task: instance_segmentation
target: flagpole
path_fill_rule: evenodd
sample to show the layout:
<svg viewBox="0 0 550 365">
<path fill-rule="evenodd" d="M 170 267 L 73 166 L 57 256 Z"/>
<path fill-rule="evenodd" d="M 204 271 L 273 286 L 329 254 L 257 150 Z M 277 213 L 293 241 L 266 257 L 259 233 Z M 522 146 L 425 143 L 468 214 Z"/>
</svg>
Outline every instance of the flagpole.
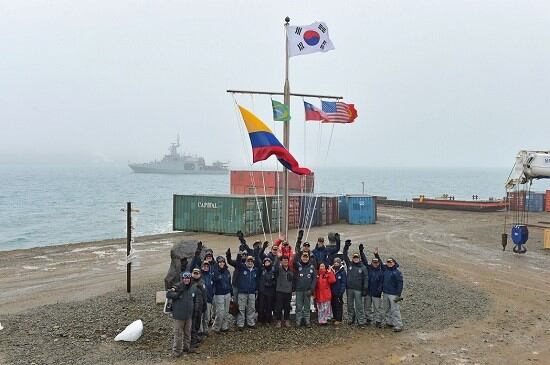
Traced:
<svg viewBox="0 0 550 365">
<path fill-rule="evenodd" d="M 289 75 L 289 63 L 288 40 L 288 28 L 290 19 L 287 15 L 285 19 L 285 73 L 284 96 L 284 103 L 290 112 L 290 98 Z M 289 183 L 288 169 L 284 169 L 284 179 L 283 177 L 284 185 L 284 195 L 282 207 L 283 211 L 283 217 L 282 228 L 283 226 L 285 240 L 288 240 L 288 220 L 289 200 L 288 181 Z M 290 133 L 289 128 L 290 120 L 284 121 L 283 144 L 286 149 L 290 151 L 289 147 L 290 139 L 289 137 Z"/>
</svg>

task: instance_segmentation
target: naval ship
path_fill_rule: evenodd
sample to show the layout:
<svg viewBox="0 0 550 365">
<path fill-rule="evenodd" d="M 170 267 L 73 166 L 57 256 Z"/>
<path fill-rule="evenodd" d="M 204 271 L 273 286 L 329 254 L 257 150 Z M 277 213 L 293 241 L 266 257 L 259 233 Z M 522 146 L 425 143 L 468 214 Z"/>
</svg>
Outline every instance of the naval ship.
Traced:
<svg viewBox="0 0 550 365">
<path fill-rule="evenodd" d="M 178 134 L 176 143 L 171 143 L 169 149 L 170 153 L 166 155 L 159 161 L 153 161 L 145 163 L 129 163 L 128 165 L 134 172 L 139 173 L 173 174 L 226 174 L 230 171 L 227 166 L 227 162 L 216 161 L 211 165 L 206 165 L 204 158 L 194 155 L 180 154 L 177 150 L 180 146 L 180 140 Z"/>
</svg>

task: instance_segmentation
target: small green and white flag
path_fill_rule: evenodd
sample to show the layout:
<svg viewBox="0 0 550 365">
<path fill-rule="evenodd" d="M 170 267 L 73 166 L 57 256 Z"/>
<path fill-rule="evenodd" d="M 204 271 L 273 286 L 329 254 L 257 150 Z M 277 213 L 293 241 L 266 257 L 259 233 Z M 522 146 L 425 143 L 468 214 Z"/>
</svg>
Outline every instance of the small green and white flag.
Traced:
<svg viewBox="0 0 550 365">
<path fill-rule="evenodd" d="M 273 117 L 274 121 L 289 121 L 290 119 L 290 114 L 288 106 L 278 101 L 272 99 L 272 101 Z"/>
</svg>

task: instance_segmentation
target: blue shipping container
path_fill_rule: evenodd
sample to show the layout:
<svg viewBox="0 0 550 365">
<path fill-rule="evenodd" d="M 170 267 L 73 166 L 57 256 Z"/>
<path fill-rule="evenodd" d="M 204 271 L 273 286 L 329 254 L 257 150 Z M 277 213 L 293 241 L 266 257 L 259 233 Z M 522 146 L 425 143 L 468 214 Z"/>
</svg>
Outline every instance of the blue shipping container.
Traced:
<svg viewBox="0 0 550 365">
<path fill-rule="evenodd" d="M 349 195 L 351 196 L 347 196 L 348 218 L 348 224 L 374 224 L 376 221 L 376 200 L 374 196 L 358 195 L 353 196 Z"/>
<path fill-rule="evenodd" d="M 347 197 L 344 195 L 342 195 L 338 197 L 339 212 L 339 220 L 343 220 L 347 221 L 348 220 L 348 216 Z"/>
<path fill-rule="evenodd" d="M 526 210 L 530 212 L 543 212 L 545 207 L 544 208 L 545 198 L 545 193 L 541 193 L 531 192 L 526 196 L 525 202 Z"/>
</svg>

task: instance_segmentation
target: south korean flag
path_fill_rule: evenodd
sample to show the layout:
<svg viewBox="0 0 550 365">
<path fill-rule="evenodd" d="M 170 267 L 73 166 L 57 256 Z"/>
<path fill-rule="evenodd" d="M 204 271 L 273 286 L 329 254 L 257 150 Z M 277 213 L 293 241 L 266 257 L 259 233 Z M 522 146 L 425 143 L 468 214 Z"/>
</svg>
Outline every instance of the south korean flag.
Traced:
<svg viewBox="0 0 550 365">
<path fill-rule="evenodd" d="M 316 22 L 309 25 L 301 26 L 289 26 L 287 30 L 288 49 L 289 57 L 319 52 L 326 52 L 334 49 L 335 48 L 329 37 L 328 28 L 324 22 Z"/>
</svg>

